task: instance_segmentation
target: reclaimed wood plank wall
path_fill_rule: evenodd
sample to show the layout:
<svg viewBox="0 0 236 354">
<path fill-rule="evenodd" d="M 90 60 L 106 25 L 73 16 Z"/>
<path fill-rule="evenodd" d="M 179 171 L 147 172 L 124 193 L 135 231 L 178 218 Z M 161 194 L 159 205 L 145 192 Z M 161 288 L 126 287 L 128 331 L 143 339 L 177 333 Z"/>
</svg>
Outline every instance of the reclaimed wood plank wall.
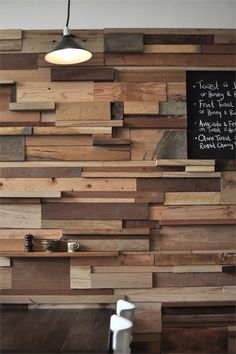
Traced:
<svg viewBox="0 0 236 354">
<path fill-rule="evenodd" d="M 1 214 L 0 245 L 2 251 L 20 251 L 24 249 L 24 235 L 30 231 L 34 236 L 34 249 L 40 251 L 42 239 L 62 237 L 62 249 L 67 239 L 79 239 L 81 250 L 104 251 L 119 251 L 119 257 L 23 259 L 2 257 L 0 266 L 2 302 L 34 304 L 41 306 L 74 306 L 88 307 L 113 306 L 119 297 L 125 297 L 137 305 L 133 348 L 142 352 L 183 353 L 233 353 L 235 341 L 234 315 L 235 233 L 236 214 L 235 199 L 236 174 L 234 161 L 187 160 L 186 139 L 186 70 L 233 70 L 235 66 L 236 35 L 234 30 L 154 29 L 107 29 L 72 31 L 79 42 L 94 53 L 91 61 L 68 67 L 53 66 L 44 61 L 44 56 L 60 39 L 60 31 L 13 30 L 0 31 L 0 82 L 1 86 L 0 105 L 0 186 Z"/>
</svg>

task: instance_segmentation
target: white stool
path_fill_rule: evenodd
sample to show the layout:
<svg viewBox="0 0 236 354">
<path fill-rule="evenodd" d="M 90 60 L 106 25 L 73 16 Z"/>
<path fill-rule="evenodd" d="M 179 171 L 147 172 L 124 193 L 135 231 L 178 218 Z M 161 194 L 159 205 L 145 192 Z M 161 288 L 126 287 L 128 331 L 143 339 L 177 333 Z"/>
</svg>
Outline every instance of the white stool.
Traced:
<svg viewBox="0 0 236 354">
<path fill-rule="evenodd" d="M 130 348 L 130 344 L 132 340 L 132 326 L 133 326 L 132 322 L 120 316 L 116 315 L 112 315 L 110 321 L 110 330 L 112 333 L 112 345 L 113 353 L 116 354 L 130 354 L 131 352 Z"/>
<path fill-rule="evenodd" d="M 123 318 L 127 319 L 133 323 L 134 319 L 134 313 L 136 306 L 133 304 L 127 301 L 121 299 L 117 301 L 116 312 L 117 315 L 120 316 L 125 317 Z"/>
</svg>

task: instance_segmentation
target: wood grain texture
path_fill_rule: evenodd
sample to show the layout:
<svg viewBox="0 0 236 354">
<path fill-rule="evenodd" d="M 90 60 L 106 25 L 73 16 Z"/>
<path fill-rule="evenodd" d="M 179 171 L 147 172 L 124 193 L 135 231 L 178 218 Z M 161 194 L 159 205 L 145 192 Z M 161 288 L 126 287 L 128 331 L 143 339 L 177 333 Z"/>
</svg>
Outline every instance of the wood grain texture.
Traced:
<svg viewBox="0 0 236 354">
<path fill-rule="evenodd" d="M 0 114 L 0 122 L 12 123 L 17 123 L 22 122 L 23 125 L 27 125 L 27 123 L 32 122 L 40 122 L 40 113 L 38 112 L 17 112 L 1 111 Z"/>
<path fill-rule="evenodd" d="M 22 39 L 13 39 L 11 40 L 1 40 L 0 43 L 0 52 L 2 52 L 7 51 L 5 52 L 12 51 L 20 51 L 22 48 Z"/>
<path fill-rule="evenodd" d="M 141 33 L 105 33 L 104 38 L 104 52 L 107 53 L 142 53 L 143 51 L 143 34 Z"/>
<path fill-rule="evenodd" d="M 5 30 L 1 29 L 0 32 L 0 41 L 5 40 L 9 40 L 22 39 L 22 30 L 20 29 L 9 29 Z"/>
<path fill-rule="evenodd" d="M 2 267 L 1 265 L 0 270 L 0 289 L 10 289 L 12 286 L 12 269 L 9 267 Z"/>
<path fill-rule="evenodd" d="M 81 205 L 78 203 L 51 203 L 43 205 L 42 210 L 42 219 L 65 219 L 70 220 L 77 219 L 85 219 L 83 220 L 92 219 L 110 220 L 123 219 L 143 219 L 147 218 L 148 214 L 148 205 L 139 203 L 134 205 L 126 204 L 124 203 L 123 205 L 108 203 L 103 203 L 95 205 L 92 203 L 84 203 Z"/>
<path fill-rule="evenodd" d="M 52 68 L 51 73 L 51 81 L 95 81 L 93 82 L 102 81 L 114 81 L 115 79 L 115 70 L 112 68 L 104 68 L 100 67 L 96 68 L 95 67 L 85 68 L 75 68 L 71 67 L 73 68 L 59 68 L 61 69 L 56 68 Z"/>
<path fill-rule="evenodd" d="M 38 191 L 40 192 L 34 191 L 17 191 L 13 192 L 9 191 L 0 191 L 0 198 L 60 198 L 61 194 L 59 191 Z"/>
<path fill-rule="evenodd" d="M 186 134 L 184 131 L 176 129 L 171 130 L 149 129 L 145 129 L 145 136 L 141 130 L 137 129 L 132 129 L 131 134 L 131 139 L 133 143 L 131 147 L 131 160 L 148 160 L 165 159 L 186 158 L 187 154 L 186 147 Z"/>
<path fill-rule="evenodd" d="M 111 134 L 111 127 L 34 127 L 33 132 L 34 135 L 83 135 L 102 134 Z"/>
<path fill-rule="evenodd" d="M 58 121 L 62 120 L 63 121 L 78 121 L 82 120 L 83 121 L 106 121 L 111 119 L 111 110 L 109 102 L 75 102 L 71 103 L 61 103 L 57 104 L 56 119 Z"/>
<path fill-rule="evenodd" d="M 95 90 L 94 99 L 97 101 L 152 101 L 156 100 L 158 101 L 162 100 L 166 100 L 166 83 L 154 83 L 156 82 L 140 83 L 136 82 L 135 84 L 131 83 L 95 83 Z"/>
<path fill-rule="evenodd" d="M 8 257 L 0 257 L 0 267 L 10 267 L 11 265 L 11 259 Z"/>
<path fill-rule="evenodd" d="M 235 65 L 234 54 L 217 54 L 213 56 L 210 54 L 179 54 L 174 53 L 166 54 L 152 53 L 150 54 L 139 54 L 135 55 L 127 54 L 105 54 L 105 65 L 110 66 L 130 66 L 134 65 L 145 66 L 177 66 L 181 67 L 188 66 L 211 67 L 222 67 L 229 66 L 233 67 Z"/>
<path fill-rule="evenodd" d="M 149 128 L 170 129 L 186 129 L 187 125 L 187 120 L 185 116 L 174 116 L 176 117 L 168 116 L 149 116 L 151 117 L 141 115 L 137 117 L 137 115 L 133 116 L 126 116 L 124 119 L 124 127 L 133 128 L 141 128 L 145 129 Z"/>
<path fill-rule="evenodd" d="M 226 172 L 222 172 L 221 187 L 221 203 L 224 204 L 235 204 L 236 202 L 236 188 L 235 190 L 236 182 L 236 172 L 232 171 L 224 171 Z"/>
<path fill-rule="evenodd" d="M 22 82 L 18 84 L 17 91 L 17 102 L 62 102 L 87 101 L 93 101 L 94 95 L 94 84 L 91 82 L 65 82 L 67 83 L 55 82 L 48 83 L 40 82 Z"/>
<path fill-rule="evenodd" d="M 20 228 L 40 228 L 41 226 L 41 206 L 36 204 L 31 204 L 33 205 L 27 204 L 23 205 L 23 204 L 16 205 L 12 204 L 2 204 L 0 208 L 1 215 L 0 220 L 0 227 L 3 228 L 10 228 L 14 225 L 17 225 L 19 229 Z"/>
<path fill-rule="evenodd" d="M 152 286 L 152 274 L 150 273 L 131 273 L 133 274 L 125 273 L 118 274 L 120 273 L 113 274 L 115 273 L 109 274 L 110 273 L 104 274 L 106 273 L 102 274 L 91 274 L 91 284 L 92 288 L 108 288 L 112 287 L 119 288 L 151 288 Z"/>
<path fill-rule="evenodd" d="M 25 157 L 25 146 L 24 148 L 25 141 L 23 136 L 1 136 L 0 141 L 0 161 L 24 161 Z"/>
<path fill-rule="evenodd" d="M 26 146 L 78 146 L 88 146 L 86 145 L 91 146 L 93 141 L 92 140 L 92 136 L 87 134 L 85 135 L 76 135 L 72 136 L 54 135 L 53 136 L 47 135 L 39 135 L 27 136 L 25 140 L 26 142 Z"/>
<path fill-rule="evenodd" d="M 127 82 L 149 82 L 153 81 L 158 82 L 184 82 L 186 79 L 186 75 L 184 70 L 180 70 L 176 68 L 174 69 L 176 70 L 166 70 L 166 67 L 161 68 L 161 70 L 155 69 L 157 68 L 147 67 L 145 66 L 140 68 L 138 67 L 125 67 L 125 66 L 121 68 L 119 66 L 117 72 L 117 77 L 118 81 Z"/>
<path fill-rule="evenodd" d="M 33 234 L 34 238 L 37 239 L 59 239 L 62 235 L 62 230 L 55 228 L 56 229 L 50 228 L 52 229 L 34 229 Z M 7 240 L 14 239 L 12 240 L 19 239 L 23 240 L 25 235 L 31 230 L 27 229 L 0 229 L 0 240 L 5 239 Z"/>
<path fill-rule="evenodd" d="M 0 54 L 0 69 L 3 70 L 25 70 L 36 69 L 38 68 L 38 64 L 37 62 L 38 58 L 37 54 L 33 54 L 29 53 L 30 54 Z"/>
<path fill-rule="evenodd" d="M 61 178 L 80 177 L 81 175 L 81 171 L 82 169 L 78 167 L 72 168 L 66 168 L 61 167 L 57 168 L 44 167 L 40 168 L 26 168 L 22 167 L 24 168 L 0 168 L 0 174 L 1 178 L 39 178 L 43 177 L 50 178 L 54 178 L 63 177 Z"/>
<path fill-rule="evenodd" d="M 174 33 L 168 34 L 162 34 L 164 33 L 159 34 L 147 33 L 149 34 L 144 34 L 144 43 L 147 44 L 202 44 L 206 43 L 209 44 L 214 43 L 214 35 L 212 34 L 172 34 Z"/>
<path fill-rule="evenodd" d="M 18 102 L 11 102 L 13 103 L 9 103 L 9 110 L 12 111 L 39 111 L 37 110 L 42 111 L 55 110 L 55 103 L 53 102 L 22 102 L 24 103 Z"/>
<path fill-rule="evenodd" d="M 159 106 L 158 102 L 154 101 L 148 102 L 130 101 L 126 101 L 128 102 L 124 102 L 124 114 L 139 114 L 137 115 L 144 114 L 155 114 L 159 113 Z"/>
<path fill-rule="evenodd" d="M 197 44 L 145 44 L 144 47 L 144 53 L 201 53 L 201 45 Z"/>
<path fill-rule="evenodd" d="M 216 205 L 220 204 L 221 198 L 221 193 L 219 192 L 168 192 L 166 193 L 165 194 L 165 200 L 164 205 Z"/>
<path fill-rule="evenodd" d="M 91 287 L 91 267 L 87 266 L 70 266 L 70 288 L 73 289 L 90 289 Z"/>
<path fill-rule="evenodd" d="M 20 127 L 14 126 L 16 127 L 1 127 L 0 130 L 0 135 L 10 136 L 11 135 L 31 135 L 33 131 L 34 130 L 30 127 Z"/>
</svg>

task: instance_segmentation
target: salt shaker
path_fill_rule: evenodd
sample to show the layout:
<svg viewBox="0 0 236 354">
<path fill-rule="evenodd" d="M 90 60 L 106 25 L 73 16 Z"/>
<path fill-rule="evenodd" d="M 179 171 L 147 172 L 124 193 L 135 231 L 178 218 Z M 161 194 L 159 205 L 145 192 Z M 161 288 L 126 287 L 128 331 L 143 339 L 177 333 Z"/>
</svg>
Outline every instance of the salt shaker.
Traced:
<svg viewBox="0 0 236 354">
<path fill-rule="evenodd" d="M 31 235 L 30 233 L 24 236 L 25 241 L 25 245 L 23 246 L 25 246 L 24 251 L 27 252 L 33 252 L 33 243 L 32 238 L 33 240 L 33 235 Z"/>
</svg>

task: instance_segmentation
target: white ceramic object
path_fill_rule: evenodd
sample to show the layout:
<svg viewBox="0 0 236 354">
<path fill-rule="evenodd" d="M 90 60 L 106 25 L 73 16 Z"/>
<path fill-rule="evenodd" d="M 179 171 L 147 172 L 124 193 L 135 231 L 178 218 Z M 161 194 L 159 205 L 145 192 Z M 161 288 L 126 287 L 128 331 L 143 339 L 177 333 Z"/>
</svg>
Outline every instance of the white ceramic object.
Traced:
<svg viewBox="0 0 236 354">
<path fill-rule="evenodd" d="M 67 248 L 68 252 L 77 252 L 79 250 L 79 246 L 80 246 L 78 242 L 74 241 L 68 241 L 67 244 Z"/>
<path fill-rule="evenodd" d="M 134 313 L 136 306 L 128 301 L 122 300 L 121 299 L 117 301 L 116 312 L 117 315 L 120 316 L 125 317 L 123 318 L 127 319 L 133 323 L 134 321 Z"/>
<path fill-rule="evenodd" d="M 132 329 L 133 325 L 132 322 L 120 316 L 116 315 L 112 315 L 110 321 L 110 330 L 112 333 L 112 345 L 113 353 L 116 354 L 130 354 L 131 352 L 130 346 L 132 339 Z"/>
</svg>

